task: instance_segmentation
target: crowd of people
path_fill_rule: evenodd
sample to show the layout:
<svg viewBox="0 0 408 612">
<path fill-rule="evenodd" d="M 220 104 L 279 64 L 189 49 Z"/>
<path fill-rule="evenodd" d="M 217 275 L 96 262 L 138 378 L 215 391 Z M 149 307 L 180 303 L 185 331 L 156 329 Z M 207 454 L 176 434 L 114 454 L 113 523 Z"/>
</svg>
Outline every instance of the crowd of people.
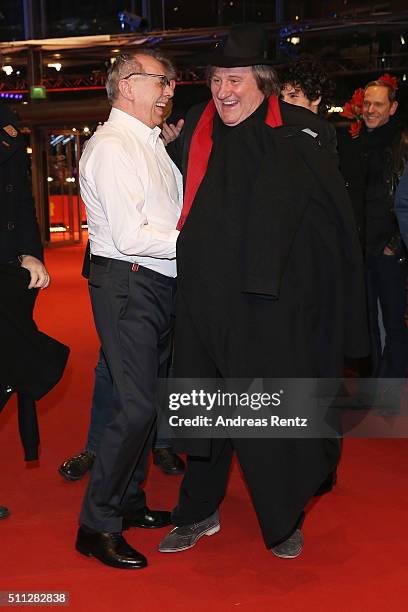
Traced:
<svg viewBox="0 0 408 612">
<path fill-rule="evenodd" d="M 386 407 L 397 410 L 403 392 L 408 356 L 405 320 L 408 219 L 408 137 L 398 118 L 395 85 L 381 79 L 368 83 L 364 90 L 361 128 L 357 137 L 339 135 L 325 117 L 335 86 L 321 65 L 309 57 L 294 61 L 278 78 L 269 52 L 266 31 L 258 24 L 233 25 L 223 45 L 199 61 L 206 64 L 211 101 L 193 107 L 177 125 L 164 123 L 165 111 L 175 91 L 175 67 L 161 52 L 142 49 L 118 56 L 108 71 L 106 88 L 112 112 L 86 145 L 80 163 L 80 186 L 87 213 L 90 242 L 84 265 L 101 350 L 96 368 L 89 437 L 82 452 L 67 459 L 58 469 L 64 478 L 77 481 L 89 471 L 89 481 L 80 514 L 76 550 L 112 567 L 138 570 L 148 565 L 145 555 L 128 544 L 122 532 L 130 527 L 172 528 L 159 544 L 160 553 L 182 552 L 221 530 L 219 509 L 225 494 L 232 457 L 235 451 L 251 496 L 266 547 L 278 558 L 295 558 L 302 552 L 305 506 L 313 496 L 332 489 L 342 446 L 338 438 L 258 438 L 233 436 L 170 439 L 168 428 L 156 427 L 160 381 L 170 373 L 177 379 L 341 379 L 346 358 L 358 360 L 361 375 L 389 381 L 376 390 Z M 143 488 L 151 447 L 155 462 L 167 474 L 184 474 L 174 511 L 149 509 Z M 2 256 L 1 264 L 31 273 L 28 292 L 49 282 L 40 250 L 23 241 Z M 14 143 L 11 123 L 3 128 L 3 156 Z M 18 388 L 11 373 L 1 383 L 4 398 Z M 30 220 L 36 222 L 30 203 Z M 178 453 L 186 453 L 185 464 Z"/>
</svg>

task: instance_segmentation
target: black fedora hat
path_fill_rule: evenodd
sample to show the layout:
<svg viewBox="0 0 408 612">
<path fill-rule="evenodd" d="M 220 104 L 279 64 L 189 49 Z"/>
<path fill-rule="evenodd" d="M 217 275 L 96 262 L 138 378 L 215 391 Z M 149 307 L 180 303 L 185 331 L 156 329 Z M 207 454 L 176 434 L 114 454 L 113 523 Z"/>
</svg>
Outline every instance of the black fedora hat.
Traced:
<svg viewBox="0 0 408 612">
<path fill-rule="evenodd" d="M 255 23 L 245 23 L 232 26 L 225 41 L 217 46 L 212 53 L 208 53 L 196 56 L 195 60 L 196 64 L 223 67 L 242 67 L 251 66 L 259 64 L 276 64 L 276 60 L 271 58 L 268 52 L 268 39 L 267 32 L 261 24 Z"/>
</svg>

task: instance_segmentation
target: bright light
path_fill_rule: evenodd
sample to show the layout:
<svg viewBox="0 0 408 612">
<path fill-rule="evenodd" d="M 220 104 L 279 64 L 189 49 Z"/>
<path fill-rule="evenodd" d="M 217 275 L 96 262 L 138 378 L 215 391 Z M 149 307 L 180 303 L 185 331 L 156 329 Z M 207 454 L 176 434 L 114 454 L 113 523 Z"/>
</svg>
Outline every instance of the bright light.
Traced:
<svg viewBox="0 0 408 612">
<path fill-rule="evenodd" d="M 16 74 L 18 77 L 21 73 L 21 71 L 19 70 L 18 71 L 17 69 Z"/>
<path fill-rule="evenodd" d="M 61 54 L 60 53 L 57 53 L 53 54 L 53 57 L 59 59 L 57 58 L 61 58 Z"/>
<path fill-rule="evenodd" d="M 343 107 L 339 106 L 333 106 L 328 109 L 328 113 L 339 113 L 343 112 Z"/>
<path fill-rule="evenodd" d="M 405 45 L 405 39 L 403 35 L 401 33 L 400 38 L 400 40 L 402 45 Z"/>
<path fill-rule="evenodd" d="M 48 182 L 52 182 L 54 179 L 53 178 L 49 176 L 47 179 Z"/>
<path fill-rule="evenodd" d="M 75 178 L 73 177 L 67 177 L 66 180 L 66 182 L 73 183 L 75 182 Z"/>
<path fill-rule="evenodd" d="M 50 68 L 54 68 L 58 71 L 60 71 L 62 67 L 62 64 L 60 62 L 57 62 L 53 63 L 49 63 L 46 65 Z"/>
<path fill-rule="evenodd" d="M 90 128 L 86 126 L 83 128 L 83 132 L 86 134 L 90 132 Z"/>
<path fill-rule="evenodd" d="M 72 131 L 75 132 L 78 130 L 74 127 L 73 129 L 72 127 Z"/>
<path fill-rule="evenodd" d="M 30 154 L 28 155 L 32 154 L 32 149 L 31 147 L 27 147 L 26 150 L 27 154 Z"/>
<path fill-rule="evenodd" d="M 6 74 L 7 76 L 11 75 L 13 72 L 13 67 L 10 65 L 4 65 L 3 67 L 2 65 L 2 69 Z"/>
<path fill-rule="evenodd" d="M 408 74 L 404 73 L 402 79 L 403 81 L 407 81 L 407 75 Z"/>
<path fill-rule="evenodd" d="M 112 52 L 117 53 L 121 52 L 120 51 L 120 49 L 113 49 Z"/>
<path fill-rule="evenodd" d="M 299 20 L 299 16 L 297 14 L 295 17 L 296 22 L 297 21 Z"/>
<path fill-rule="evenodd" d="M 290 42 L 294 45 L 300 44 L 300 37 L 294 36 L 290 38 Z"/>
</svg>

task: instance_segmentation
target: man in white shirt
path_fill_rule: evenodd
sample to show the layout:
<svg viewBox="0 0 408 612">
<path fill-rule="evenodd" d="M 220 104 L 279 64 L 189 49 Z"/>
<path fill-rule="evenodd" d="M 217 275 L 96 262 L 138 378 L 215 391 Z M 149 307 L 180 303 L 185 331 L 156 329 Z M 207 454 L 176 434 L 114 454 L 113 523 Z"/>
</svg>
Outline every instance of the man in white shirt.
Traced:
<svg viewBox="0 0 408 612">
<path fill-rule="evenodd" d="M 95 323 L 116 391 L 116 417 L 107 427 L 100 444 L 81 512 L 76 548 L 80 552 L 113 567 L 139 570 L 147 565 L 146 558 L 126 543 L 121 530 L 133 526 L 153 528 L 170 524 L 169 512 L 148 510 L 141 484 L 145 477 L 147 458 L 155 428 L 158 372 L 168 356 L 176 282 L 176 260 L 177 222 L 180 215 L 179 172 L 171 161 L 159 136 L 165 106 L 174 92 L 174 69 L 169 60 L 155 52 L 141 51 L 131 55 L 120 55 L 109 70 L 106 88 L 112 109 L 109 119 L 90 140 L 80 161 L 81 195 L 86 205 L 91 251 L 91 264 L 89 286 Z"/>
</svg>

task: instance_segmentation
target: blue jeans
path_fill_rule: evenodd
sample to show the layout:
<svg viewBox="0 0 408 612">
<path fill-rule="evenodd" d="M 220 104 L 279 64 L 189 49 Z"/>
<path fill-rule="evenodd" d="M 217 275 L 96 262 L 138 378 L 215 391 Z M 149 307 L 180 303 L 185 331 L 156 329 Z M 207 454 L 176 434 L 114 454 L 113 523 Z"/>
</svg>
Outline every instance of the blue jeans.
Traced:
<svg viewBox="0 0 408 612">
<path fill-rule="evenodd" d="M 88 432 L 88 437 L 85 450 L 91 454 L 96 454 L 98 446 L 103 434 L 106 425 L 113 419 L 114 413 L 115 392 L 110 373 L 102 350 L 100 350 L 98 363 L 95 368 L 95 374 L 93 395 L 90 420 L 90 424 Z M 163 448 L 169 448 L 171 444 L 161 431 L 159 426 L 154 443 L 154 449 Z"/>
</svg>

